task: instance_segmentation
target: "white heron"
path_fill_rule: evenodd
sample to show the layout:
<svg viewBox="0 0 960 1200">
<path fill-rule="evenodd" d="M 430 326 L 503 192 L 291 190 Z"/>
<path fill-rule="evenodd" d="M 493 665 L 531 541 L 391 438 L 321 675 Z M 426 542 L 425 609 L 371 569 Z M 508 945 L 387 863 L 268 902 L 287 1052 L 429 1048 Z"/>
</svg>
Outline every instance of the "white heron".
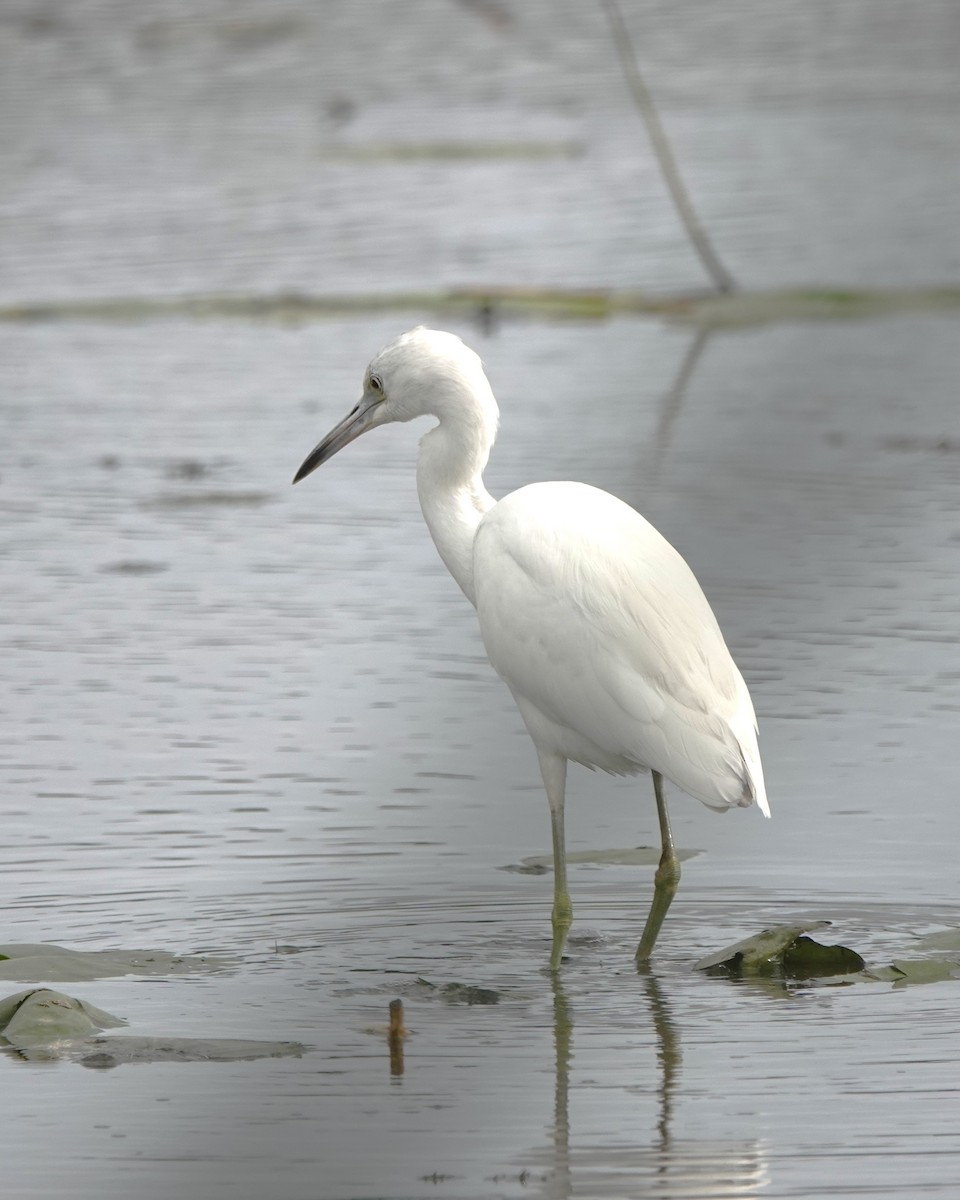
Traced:
<svg viewBox="0 0 960 1200">
<path fill-rule="evenodd" d="M 542 482 L 522 487 L 496 502 L 481 479 L 497 432 L 499 410 L 479 357 L 454 334 L 417 327 L 391 342 L 369 363 L 359 403 L 306 457 L 293 480 L 298 482 L 363 433 L 384 424 L 432 415 L 439 422 L 420 440 L 416 485 L 423 515 L 442 560 L 476 611 L 489 661 L 511 690 L 536 749 L 551 816 L 554 861 L 551 970 L 558 970 L 573 912 L 566 881 L 564 807 L 568 760 L 618 775 L 652 772 L 662 845 L 652 904 L 635 956 L 639 967 L 646 964 L 681 877 L 663 792 L 664 778 L 715 810 L 755 803 L 769 817 L 752 701 L 702 590 L 681 555 L 636 510 L 602 490 L 575 482 Z"/>
</svg>

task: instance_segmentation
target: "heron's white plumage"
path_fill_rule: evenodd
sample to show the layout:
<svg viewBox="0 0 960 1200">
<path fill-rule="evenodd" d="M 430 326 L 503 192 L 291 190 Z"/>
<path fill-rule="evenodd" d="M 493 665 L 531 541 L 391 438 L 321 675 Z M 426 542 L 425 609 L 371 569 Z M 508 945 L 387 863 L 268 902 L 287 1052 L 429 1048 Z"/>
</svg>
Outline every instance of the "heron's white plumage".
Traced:
<svg viewBox="0 0 960 1200">
<path fill-rule="evenodd" d="M 481 480 L 497 430 L 498 408 L 478 356 L 452 334 L 420 328 L 399 337 L 376 356 L 367 370 L 362 400 L 306 458 L 294 479 L 303 478 L 350 441 L 378 425 L 432 414 L 439 422 L 421 439 L 416 484 L 424 517 L 442 559 L 476 610 L 489 660 L 511 689 L 536 747 L 551 812 L 555 864 L 552 968 L 558 968 L 572 911 L 566 885 L 563 813 L 567 759 L 620 774 L 652 770 L 663 846 L 653 903 L 637 953 L 638 964 L 646 963 L 679 880 L 679 862 L 673 846 L 660 777 L 665 777 L 709 806 L 719 810 L 754 803 L 769 817 L 752 702 L 703 592 L 683 558 L 643 517 L 612 495 L 575 482 L 533 483 L 495 502 Z"/>
<path fill-rule="evenodd" d="M 754 710 L 748 692 L 699 585 L 683 558 L 642 516 L 610 494 L 579 483 L 555 482 L 529 485 L 505 497 L 482 517 L 473 543 L 476 604 L 484 643 L 491 663 L 512 690 L 535 742 L 565 758 L 622 775 L 651 767 L 712 808 L 756 802 L 768 813 L 757 748 Z"/>
</svg>

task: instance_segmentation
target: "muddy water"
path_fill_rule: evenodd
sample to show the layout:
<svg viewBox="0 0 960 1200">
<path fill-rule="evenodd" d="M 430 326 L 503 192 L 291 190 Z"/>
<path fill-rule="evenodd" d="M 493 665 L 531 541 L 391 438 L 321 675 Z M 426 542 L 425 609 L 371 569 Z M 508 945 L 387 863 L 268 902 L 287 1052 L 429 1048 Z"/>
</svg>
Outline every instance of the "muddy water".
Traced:
<svg viewBox="0 0 960 1200">
<path fill-rule="evenodd" d="M 303 1057 L 235 1063 L 156 1063 L 105 1069 L 0 1058 L 5 1193 L 17 1197 L 338 1197 L 955 1195 L 959 1184 L 957 983 L 784 991 L 693 974 L 695 959 L 773 922 L 824 917 L 873 964 L 912 954 L 918 934 L 960 924 L 956 870 L 957 576 L 960 530 L 955 317 L 930 315 L 851 324 L 775 325 L 696 340 L 693 330 L 625 320 L 599 325 L 504 324 L 494 336 L 457 326 L 483 353 L 503 407 L 502 433 L 487 478 L 495 495 L 536 478 L 577 478 L 611 489 L 644 511 L 694 564 L 755 694 L 774 815 L 714 814 L 674 793 L 677 841 L 691 852 L 652 976 L 638 979 L 631 958 L 652 886 L 650 869 L 586 862 L 570 869 L 576 921 L 560 985 L 545 976 L 551 877 L 503 870 L 550 848 L 534 756 L 507 695 L 486 664 L 469 607 L 442 569 L 419 518 L 412 474 L 417 428 L 380 430 L 293 490 L 288 481 L 304 454 L 353 401 L 364 362 L 397 329 L 435 316 L 421 311 L 295 327 L 207 322 L 3 324 L 0 328 L 0 618 L 4 682 L 0 752 L 4 942 L 56 942 L 79 951 L 138 947 L 222 957 L 224 970 L 58 984 L 150 1037 L 282 1040 L 306 1044 Z M 127 9 L 96 3 L 5 19 L 18 70 L 2 72 L 23 116 L 5 125 L 3 302 L 206 292 L 371 291 L 489 282 L 688 285 L 700 279 L 635 147 L 635 115 L 611 101 L 610 53 L 573 12 L 575 38 L 497 4 L 430 10 L 429 29 L 384 28 L 375 84 L 366 85 L 370 38 L 347 19 L 240 5 L 131 21 Z M 926 284 L 956 277 L 955 234 L 943 176 L 956 168 L 950 9 L 877 33 L 865 5 L 850 5 L 842 27 L 816 8 L 774 25 L 745 5 L 705 31 L 701 5 L 657 25 L 657 51 L 675 127 L 700 168 L 698 195 L 732 265 L 754 283 Z M 624 849 L 656 840 L 649 783 L 572 775 L 567 836 L 571 851 Z M 393 997 L 407 1006 L 402 1076 L 382 1033 Z M 421 49 L 459 36 L 470 70 Z M 470 1005 L 452 983 L 493 990 L 499 1003 Z M 498 154 L 498 143 L 521 136 L 527 152 Z"/>
</svg>

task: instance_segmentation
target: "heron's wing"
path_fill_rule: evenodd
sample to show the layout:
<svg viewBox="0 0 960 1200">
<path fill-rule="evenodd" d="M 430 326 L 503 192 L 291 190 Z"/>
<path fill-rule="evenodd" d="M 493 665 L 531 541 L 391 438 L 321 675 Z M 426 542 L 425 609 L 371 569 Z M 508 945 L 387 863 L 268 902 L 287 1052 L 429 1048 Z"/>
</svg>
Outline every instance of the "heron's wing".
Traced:
<svg viewBox="0 0 960 1200">
<path fill-rule="evenodd" d="M 486 514 L 478 529 L 474 550 L 474 577 L 481 631 L 491 663 L 512 689 L 534 737 L 567 757 L 613 771 L 650 766 L 705 803 L 719 807 L 765 801 L 752 702 L 704 595 L 682 557 L 635 511 L 606 493 L 576 483 L 534 484 L 505 498 Z"/>
</svg>

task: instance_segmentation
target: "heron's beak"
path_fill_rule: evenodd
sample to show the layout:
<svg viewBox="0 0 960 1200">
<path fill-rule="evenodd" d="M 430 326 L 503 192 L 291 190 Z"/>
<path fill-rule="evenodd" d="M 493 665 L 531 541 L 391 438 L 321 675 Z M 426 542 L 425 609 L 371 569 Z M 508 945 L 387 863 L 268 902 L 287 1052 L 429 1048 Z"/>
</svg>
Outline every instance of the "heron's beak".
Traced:
<svg viewBox="0 0 960 1200">
<path fill-rule="evenodd" d="M 294 484 L 307 476 L 329 459 L 345 446 L 360 436 L 374 425 L 374 414 L 379 405 L 379 401 L 365 396 L 343 420 L 337 424 L 309 454 L 300 466 L 293 479 Z"/>
</svg>

